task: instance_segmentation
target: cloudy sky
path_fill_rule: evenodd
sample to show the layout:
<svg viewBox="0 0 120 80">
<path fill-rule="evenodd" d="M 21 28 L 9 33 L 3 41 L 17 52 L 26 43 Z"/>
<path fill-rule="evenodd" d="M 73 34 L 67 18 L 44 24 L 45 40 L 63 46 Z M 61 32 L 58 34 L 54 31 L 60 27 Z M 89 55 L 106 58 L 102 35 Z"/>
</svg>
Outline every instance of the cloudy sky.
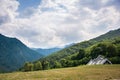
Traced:
<svg viewBox="0 0 120 80">
<path fill-rule="evenodd" d="M 47 48 L 65 45 L 66 44 L 78 42 L 85 40 L 87 40 L 95 37 L 99 35 L 115 29 L 120 28 L 120 0 L 0 0 L 0 33 L 7 36 L 12 37 L 16 37 L 28 46 L 31 47 L 36 47 Z"/>
</svg>

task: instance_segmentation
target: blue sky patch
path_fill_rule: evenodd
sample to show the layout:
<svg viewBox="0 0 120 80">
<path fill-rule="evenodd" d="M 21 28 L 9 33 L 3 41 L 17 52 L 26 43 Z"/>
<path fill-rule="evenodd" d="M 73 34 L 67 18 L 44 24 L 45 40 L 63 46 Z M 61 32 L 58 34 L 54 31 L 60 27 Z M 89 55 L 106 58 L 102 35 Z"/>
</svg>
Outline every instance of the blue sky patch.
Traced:
<svg viewBox="0 0 120 80">
<path fill-rule="evenodd" d="M 34 8 L 38 6 L 40 4 L 41 0 L 18 0 L 20 4 L 19 6 L 19 10 L 17 11 L 21 11 L 20 12 L 25 10 L 26 9 L 30 7 L 34 7 Z"/>
</svg>

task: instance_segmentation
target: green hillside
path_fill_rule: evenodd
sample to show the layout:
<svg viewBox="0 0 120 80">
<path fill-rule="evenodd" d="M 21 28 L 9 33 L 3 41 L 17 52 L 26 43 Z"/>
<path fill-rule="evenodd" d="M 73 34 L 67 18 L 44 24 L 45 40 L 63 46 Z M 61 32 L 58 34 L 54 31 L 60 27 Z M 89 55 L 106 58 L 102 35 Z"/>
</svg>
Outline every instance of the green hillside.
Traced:
<svg viewBox="0 0 120 80">
<path fill-rule="evenodd" d="M 22 66 L 23 66 L 24 63 L 28 61 L 34 61 L 40 58 L 41 56 L 42 58 L 42 55 L 32 50 L 22 43 L 22 42 L 15 38 L 10 38 L 0 34 L 0 72 L 5 72 L 14 71 L 18 69 Z"/>
<path fill-rule="evenodd" d="M 112 30 L 108 32 L 107 33 L 95 38 L 90 40 L 91 41 L 99 41 L 111 39 L 118 37 L 120 37 L 120 28 L 116 30 Z"/>
<path fill-rule="evenodd" d="M 45 58 L 45 59 L 49 59 L 50 60 L 55 58 L 56 59 L 60 59 L 64 57 L 68 56 L 75 53 L 79 51 L 80 48 L 87 48 L 93 45 L 94 44 L 99 43 L 97 42 L 102 42 L 104 40 L 108 40 L 113 39 L 117 37 L 120 37 L 120 29 L 116 29 L 118 30 L 109 31 L 109 32 L 105 34 L 90 40 L 81 42 L 76 44 L 72 46 L 59 51 Z M 58 58 L 58 56 L 59 56 L 59 57 Z"/>
<path fill-rule="evenodd" d="M 96 65 L 94 66 L 83 66 L 68 68 L 57 69 L 47 70 L 41 71 L 25 72 L 16 72 L 10 73 L 0 74 L 0 80 L 120 80 L 120 65 Z"/>
<path fill-rule="evenodd" d="M 40 63 L 39 65 L 43 67 L 41 69 L 37 69 L 39 70 L 43 69 L 44 71 L 44 69 L 55 68 L 68 67 L 72 67 L 80 65 L 86 64 L 90 59 L 95 58 L 99 55 L 102 55 L 106 57 L 114 64 L 120 64 L 120 37 L 119 33 L 120 35 L 120 29 L 116 29 L 118 30 L 114 30 L 107 33 L 98 37 L 87 41 L 81 42 L 69 47 L 52 54 L 51 55 L 34 62 L 35 63 L 29 63 L 34 65 L 32 66 L 33 68 L 35 64 Z M 32 68 L 28 70 L 26 67 L 31 67 L 27 65 L 24 65 L 21 70 L 24 71 L 35 70 L 33 69 Z"/>
<path fill-rule="evenodd" d="M 55 47 L 57 48 L 50 48 L 46 49 L 38 48 L 32 49 L 39 53 L 45 56 L 48 56 L 49 55 L 62 49 L 63 48 L 59 48 Z"/>
</svg>

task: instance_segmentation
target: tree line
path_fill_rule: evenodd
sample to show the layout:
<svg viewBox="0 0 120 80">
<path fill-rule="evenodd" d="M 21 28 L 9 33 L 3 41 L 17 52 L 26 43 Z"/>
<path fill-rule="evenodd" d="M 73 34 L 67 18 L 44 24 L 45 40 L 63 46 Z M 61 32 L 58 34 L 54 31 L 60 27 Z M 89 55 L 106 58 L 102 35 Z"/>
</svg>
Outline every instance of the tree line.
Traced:
<svg viewBox="0 0 120 80">
<path fill-rule="evenodd" d="M 31 71 L 44 70 L 57 68 L 72 67 L 86 64 L 88 63 L 90 59 L 94 59 L 95 58 L 99 55 L 102 55 L 106 57 L 114 64 L 120 64 L 120 38 L 117 38 L 117 39 L 104 41 L 100 42 L 97 43 L 87 48 L 79 48 L 79 50 L 73 54 L 70 55 L 66 57 L 64 57 L 58 60 L 56 59 L 49 59 L 49 58 L 47 59 L 39 60 L 32 63 L 28 62 L 24 64 L 23 68 L 20 69 L 23 71 Z M 68 50 L 67 52 L 69 53 L 69 51 L 71 52 L 71 50 Z M 78 49 L 77 46 L 76 49 Z M 59 57 L 58 55 L 57 57 Z"/>
</svg>

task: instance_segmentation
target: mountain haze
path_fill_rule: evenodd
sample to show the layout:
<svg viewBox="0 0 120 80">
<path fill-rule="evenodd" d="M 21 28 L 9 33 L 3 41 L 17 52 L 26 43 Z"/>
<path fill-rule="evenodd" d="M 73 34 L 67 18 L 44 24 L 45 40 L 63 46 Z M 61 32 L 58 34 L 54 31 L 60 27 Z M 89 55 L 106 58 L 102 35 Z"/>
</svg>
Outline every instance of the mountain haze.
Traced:
<svg viewBox="0 0 120 80">
<path fill-rule="evenodd" d="M 44 49 L 42 48 L 34 48 L 32 49 L 39 53 L 45 56 L 47 56 L 51 54 L 61 50 L 65 48 L 69 47 L 75 44 L 76 43 L 70 43 L 72 44 L 68 44 L 63 47 L 57 47 Z"/>
<path fill-rule="evenodd" d="M 35 51 L 45 56 L 47 56 L 53 53 L 62 49 L 63 48 L 51 48 L 47 49 L 37 48 L 39 49 L 34 49 Z"/>
</svg>

